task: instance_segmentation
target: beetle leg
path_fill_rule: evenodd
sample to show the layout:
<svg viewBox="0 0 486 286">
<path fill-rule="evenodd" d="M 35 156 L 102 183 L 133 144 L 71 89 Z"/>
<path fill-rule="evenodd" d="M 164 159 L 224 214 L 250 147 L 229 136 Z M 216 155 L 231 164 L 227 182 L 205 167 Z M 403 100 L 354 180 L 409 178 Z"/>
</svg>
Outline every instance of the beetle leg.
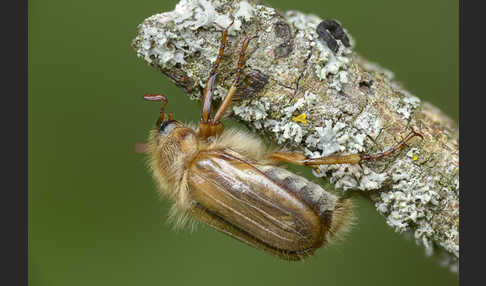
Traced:
<svg viewBox="0 0 486 286">
<path fill-rule="evenodd" d="M 372 160 L 376 160 L 389 155 L 393 153 L 401 148 L 412 138 L 416 136 L 420 137 L 423 141 L 423 135 L 417 132 L 412 128 L 411 132 L 400 142 L 393 147 L 386 151 L 379 153 L 372 154 L 368 155 L 361 155 L 361 160 L 368 160 L 368 161 Z"/>
<path fill-rule="evenodd" d="M 308 166 L 330 164 L 358 164 L 361 160 L 361 155 L 357 154 L 347 155 L 335 155 L 318 158 L 309 158 L 304 155 L 299 153 L 289 152 L 277 152 L 270 154 L 269 159 L 280 163 L 289 163 L 297 165 Z"/>
<path fill-rule="evenodd" d="M 222 117 L 228 108 L 231 102 L 233 97 L 237 90 L 239 81 L 244 64 L 246 50 L 251 40 L 257 37 L 257 36 L 250 37 L 246 36 L 244 40 L 240 53 L 240 55 L 237 67 L 237 72 L 232 84 L 230 88 L 223 101 L 219 107 L 214 117 L 211 128 L 213 134 L 218 134 L 222 132 L 224 128 L 223 124 L 220 121 Z"/>
<path fill-rule="evenodd" d="M 205 94 L 203 95 L 202 108 L 202 113 L 200 122 L 199 127 L 199 136 L 206 138 L 211 136 L 211 124 L 210 116 L 213 91 L 214 82 L 217 74 L 215 74 L 210 77 L 205 89 Z"/>
<path fill-rule="evenodd" d="M 222 34 L 220 44 L 219 52 L 216 61 L 211 70 L 209 78 L 203 91 L 202 102 L 202 114 L 200 123 L 199 134 L 201 137 L 206 138 L 212 135 L 210 123 L 211 122 L 210 117 L 214 82 L 217 74 L 216 72 L 219 65 L 222 59 L 226 45 L 227 41 L 227 37 L 229 28 L 234 24 L 234 19 L 226 28 L 222 28 Z"/>
<path fill-rule="evenodd" d="M 393 153 L 401 148 L 412 138 L 416 136 L 423 138 L 422 134 L 419 133 L 412 129 L 412 131 L 400 142 L 393 147 L 384 152 L 372 154 L 364 155 L 359 154 L 343 155 L 334 155 L 318 158 L 308 158 L 302 154 L 290 152 L 277 152 L 270 154 L 269 159 L 273 161 L 284 163 L 289 163 L 298 165 L 309 166 L 321 165 L 340 164 L 361 164 L 362 161 L 376 160 L 389 155 Z"/>
<path fill-rule="evenodd" d="M 220 42 L 220 44 L 219 53 L 215 63 L 210 73 L 210 77 L 215 74 L 220 63 L 222 59 L 227 41 L 227 37 L 229 28 L 233 25 L 234 21 L 234 18 L 231 23 L 225 28 L 221 27 L 220 25 L 216 23 L 217 26 L 221 29 L 222 29 L 222 36 Z"/>
</svg>

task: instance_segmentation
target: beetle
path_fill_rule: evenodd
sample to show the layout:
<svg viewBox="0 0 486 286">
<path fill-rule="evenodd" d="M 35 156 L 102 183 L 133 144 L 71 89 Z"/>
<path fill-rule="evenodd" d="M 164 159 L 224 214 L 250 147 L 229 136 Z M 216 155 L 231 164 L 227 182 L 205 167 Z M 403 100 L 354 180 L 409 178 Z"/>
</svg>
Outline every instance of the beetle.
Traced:
<svg viewBox="0 0 486 286">
<path fill-rule="evenodd" d="M 192 217 L 215 229 L 252 246 L 289 261 L 301 260 L 311 255 L 319 248 L 338 238 L 348 230 L 353 218 L 352 203 L 349 198 L 342 198 L 325 190 L 321 186 L 285 169 L 279 164 L 286 163 L 307 166 L 314 166 L 324 164 L 359 164 L 364 161 L 379 159 L 392 153 L 404 146 L 406 142 L 415 136 L 423 136 L 414 130 L 395 146 L 385 152 L 368 155 L 357 154 L 328 156 L 320 158 L 308 158 L 303 154 L 272 149 L 264 145 L 262 140 L 245 131 L 233 128 L 225 129 L 221 120 L 238 90 L 239 79 L 244 65 L 245 53 L 253 37 L 245 36 L 241 49 L 235 77 L 227 94 L 211 119 L 211 113 L 214 83 L 224 51 L 230 25 L 223 29 L 218 56 L 211 70 L 209 78 L 203 90 L 201 119 L 198 128 L 175 121 L 172 113 L 164 114 L 165 108 L 168 102 L 167 97 L 161 94 L 144 94 L 144 100 L 163 102 L 155 127 L 150 132 L 148 143 L 138 146 L 139 151 L 147 153 L 150 168 L 161 193 L 173 201 L 171 216 L 179 226 Z"/>
</svg>

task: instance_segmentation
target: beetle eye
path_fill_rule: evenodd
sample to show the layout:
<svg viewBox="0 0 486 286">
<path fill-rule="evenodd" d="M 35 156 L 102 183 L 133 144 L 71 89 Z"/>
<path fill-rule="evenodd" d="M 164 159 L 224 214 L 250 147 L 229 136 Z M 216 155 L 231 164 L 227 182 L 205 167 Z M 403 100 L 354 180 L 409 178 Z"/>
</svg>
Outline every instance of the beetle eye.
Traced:
<svg viewBox="0 0 486 286">
<path fill-rule="evenodd" d="M 171 120 L 167 121 L 164 121 L 160 124 L 159 131 L 160 134 L 168 134 L 173 128 L 177 126 L 177 121 L 175 120 Z"/>
</svg>

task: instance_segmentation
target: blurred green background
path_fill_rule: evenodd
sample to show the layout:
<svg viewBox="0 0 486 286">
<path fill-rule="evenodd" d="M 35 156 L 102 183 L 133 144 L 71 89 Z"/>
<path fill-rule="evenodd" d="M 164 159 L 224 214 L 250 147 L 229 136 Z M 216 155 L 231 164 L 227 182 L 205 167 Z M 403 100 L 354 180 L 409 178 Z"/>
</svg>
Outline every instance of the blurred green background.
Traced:
<svg viewBox="0 0 486 286">
<path fill-rule="evenodd" d="M 159 111 L 159 105 L 142 102 L 141 97 L 144 93 L 163 92 L 170 97 L 169 107 L 180 121 L 195 121 L 199 119 L 199 104 L 189 99 L 166 79 L 136 56 L 130 46 L 138 24 L 151 15 L 174 8 L 177 0 L 163 1 L 93 1 L 31 0 L 29 4 L 29 182 L 29 285 L 364 285 L 458 285 L 457 275 L 442 267 L 435 259 L 425 257 L 424 249 L 392 230 L 370 204 L 360 198 L 356 198 L 359 221 L 345 241 L 335 246 L 319 250 L 316 255 L 301 263 L 285 262 L 256 250 L 208 228 L 200 226 L 194 234 L 188 231 L 174 232 L 166 222 L 169 204 L 158 199 L 153 181 L 145 166 L 144 158 L 132 151 L 133 143 L 145 139 Z M 282 10 L 297 9 L 327 18 L 338 19 L 357 41 L 356 50 L 362 55 L 393 71 L 398 79 L 414 94 L 436 105 L 458 121 L 458 37 L 458 2 L 441 0 L 427 1 L 420 0 L 398 1 L 379 0 L 359 1 L 273 0 L 264 2 Z M 308 170 L 305 175 L 312 178 Z"/>
</svg>

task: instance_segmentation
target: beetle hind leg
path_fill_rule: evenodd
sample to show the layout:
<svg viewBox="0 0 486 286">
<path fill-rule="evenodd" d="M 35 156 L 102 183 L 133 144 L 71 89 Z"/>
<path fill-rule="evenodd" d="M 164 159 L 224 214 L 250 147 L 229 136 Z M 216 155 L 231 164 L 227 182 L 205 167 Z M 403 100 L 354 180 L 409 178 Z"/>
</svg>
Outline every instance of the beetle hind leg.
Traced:
<svg viewBox="0 0 486 286">
<path fill-rule="evenodd" d="M 360 164 L 364 161 L 370 161 L 379 159 L 386 156 L 390 155 L 400 149 L 412 138 L 416 136 L 423 139 L 423 135 L 419 133 L 412 129 L 412 131 L 401 141 L 397 144 L 391 148 L 383 152 L 372 154 L 367 154 L 363 155 L 359 154 L 343 155 L 335 155 L 327 156 L 319 158 L 308 158 L 304 155 L 299 153 L 289 152 L 277 152 L 270 154 L 269 159 L 272 161 L 280 163 L 289 163 L 297 165 L 308 166 L 324 165 L 339 164 Z"/>
</svg>

